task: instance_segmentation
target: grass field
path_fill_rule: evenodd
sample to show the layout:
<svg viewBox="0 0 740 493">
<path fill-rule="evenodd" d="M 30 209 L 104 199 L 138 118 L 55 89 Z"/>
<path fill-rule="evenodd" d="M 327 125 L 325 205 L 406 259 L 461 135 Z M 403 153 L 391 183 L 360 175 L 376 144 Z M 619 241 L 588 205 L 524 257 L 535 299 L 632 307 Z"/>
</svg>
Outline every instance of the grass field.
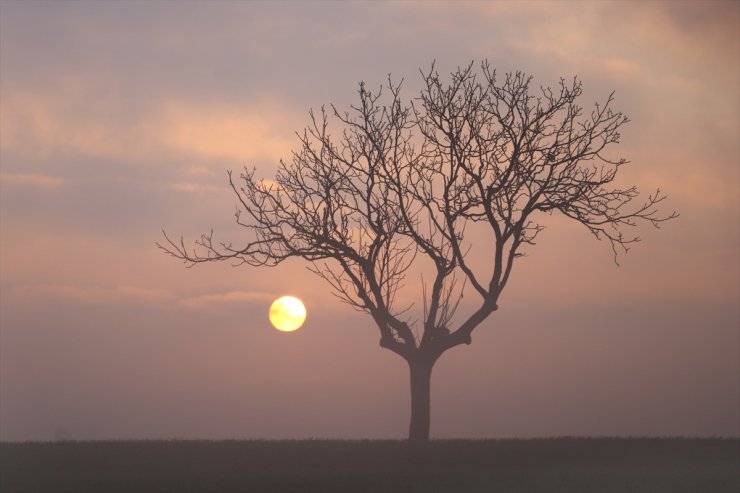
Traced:
<svg viewBox="0 0 740 493">
<path fill-rule="evenodd" d="M 0 492 L 73 492 L 77 493 L 132 492 L 344 492 L 522 492 L 533 493 L 588 492 L 637 492 L 740 493 L 740 439 L 609 439 L 559 438 L 526 440 L 441 440 L 420 446 L 398 441 L 129 441 L 37 443 L 0 443 Z"/>
</svg>

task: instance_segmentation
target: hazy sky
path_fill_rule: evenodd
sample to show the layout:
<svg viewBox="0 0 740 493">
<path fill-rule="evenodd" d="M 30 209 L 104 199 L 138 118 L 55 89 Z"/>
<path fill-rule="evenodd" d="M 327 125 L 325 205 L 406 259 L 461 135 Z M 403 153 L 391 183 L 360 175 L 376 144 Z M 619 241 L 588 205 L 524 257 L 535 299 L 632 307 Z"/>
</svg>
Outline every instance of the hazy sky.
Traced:
<svg viewBox="0 0 740 493">
<path fill-rule="evenodd" d="M 473 345 L 452 349 L 436 364 L 432 382 L 432 437 L 520 437 L 574 435 L 740 435 L 740 100 L 740 4 L 736 2 L 470 2 L 161 2 L 0 2 L 0 440 L 51 439 L 62 429 L 78 439 L 129 438 L 403 438 L 410 417 L 406 362 L 378 346 L 378 334 L 370 319 L 341 304 L 297 260 L 271 270 L 211 264 L 189 269 L 154 248 L 163 228 L 190 238 L 213 227 L 222 238 L 240 238 L 233 222 L 235 200 L 227 186 L 225 170 L 256 166 L 260 175 L 271 178 L 278 160 L 298 146 L 293 132 L 306 126 L 309 108 L 332 102 L 343 108 L 354 102 L 359 80 L 376 87 L 390 74 L 405 79 L 405 96 L 411 98 L 420 85 L 418 69 L 436 60 L 441 74 L 483 57 L 501 71 L 525 70 L 544 86 L 577 75 L 583 80 L 585 108 L 616 90 L 615 107 L 631 117 L 615 152 L 631 161 L 622 178 L 648 192 L 659 186 L 670 196 L 664 207 L 682 215 L 659 230 L 640 228 L 641 242 L 615 266 L 608 245 L 594 240 L 584 228 L 555 218 L 517 267 L 495 313 L 473 333 Z M 304 298 L 309 314 L 305 327 L 290 335 L 271 330 L 266 316 L 271 301 L 283 293 Z"/>
</svg>

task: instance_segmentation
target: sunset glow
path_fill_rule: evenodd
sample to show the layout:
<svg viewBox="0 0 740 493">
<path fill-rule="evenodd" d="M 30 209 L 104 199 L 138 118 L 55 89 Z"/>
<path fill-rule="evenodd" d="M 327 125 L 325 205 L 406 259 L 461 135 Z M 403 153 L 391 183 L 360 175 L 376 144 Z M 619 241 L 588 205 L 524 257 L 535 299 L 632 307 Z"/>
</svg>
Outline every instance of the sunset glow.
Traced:
<svg viewBox="0 0 740 493">
<path fill-rule="evenodd" d="M 229 184 L 229 170 L 238 188 L 248 172 L 279 194 L 278 161 L 291 162 L 314 115 L 319 128 L 321 108 L 342 112 L 358 104 L 358 82 L 374 95 L 391 73 L 404 102 L 415 102 L 432 62 L 444 82 L 459 67 L 486 59 L 499 76 L 520 70 L 533 76 L 530 94 L 543 99 L 542 86 L 558 92 L 560 79 L 583 81 L 583 119 L 613 92 L 613 108 L 630 118 L 606 157 L 629 161 L 620 168 L 619 185 L 668 195 L 660 210 L 681 214 L 658 229 L 642 224 L 624 231 L 643 240 L 615 259 L 609 244 L 557 211 L 541 211 L 543 229 L 534 245 L 524 244 L 496 309 L 472 334 L 472 343 L 449 350 L 434 364 L 432 438 L 477 438 L 581 436 L 724 436 L 740 434 L 740 209 L 740 3 L 736 1 L 626 2 L 619 1 L 251 2 L 0 2 L 0 441 L 53 440 L 56 428 L 64 428 L 74 440 L 186 438 L 405 438 L 410 401 L 407 363 L 382 347 L 373 315 L 332 296 L 330 282 L 347 284 L 348 278 L 319 278 L 308 269 L 325 272 L 323 256 L 308 264 L 290 256 L 272 267 L 209 261 L 189 267 L 156 248 L 164 230 L 188 248 L 213 229 L 215 244 L 240 248 L 261 238 L 234 220 L 240 201 Z M 437 268 L 421 251 L 400 285 L 393 307 L 419 332 Z M 492 271 L 493 233 L 472 222 L 465 232 L 467 263 L 486 280 Z M 454 289 L 466 288 L 448 328 L 476 309 L 481 295 L 459 275 Z M 343 127 L 332 115 L 327 130 L 343 153 L 370 152 L 371 147 L 343 148 Z M 356 222 L 346 223 L 347 235 L 368 247 Z M 409 145 L 434 159 L 416 131 Z M 276 300 L 284 292 L 300 296 L 306 305 Z M 442 180 L 428 192 L 442 193 Z M 425 218 L 420 208 L 410 220 Z"/>
</svg>

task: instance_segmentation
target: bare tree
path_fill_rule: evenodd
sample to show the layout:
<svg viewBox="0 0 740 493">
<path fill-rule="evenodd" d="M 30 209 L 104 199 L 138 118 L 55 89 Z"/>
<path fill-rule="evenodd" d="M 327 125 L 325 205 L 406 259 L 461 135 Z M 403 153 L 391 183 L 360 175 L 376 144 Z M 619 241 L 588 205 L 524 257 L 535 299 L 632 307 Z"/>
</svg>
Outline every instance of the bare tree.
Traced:
<svg viewBox="0 0 740 493">
<path fill-rule="evenodd" d="M 229 183 L 239 200 L 235 221 L 249 232 L 247 240 L 238 244 L 213 241 L 213 232 L 201 236 L 191 248 L 166 236 L 159 248 L 190 264 L 228 260 L 255 266 L 274 266 L 293 256 L 308 260 L 310 270 L 325 280 L 341 300 L 372 317 L 380 333 L 380 345 L 403 357 L 410 367 L 411 413 L 409 440 L 428 441 L 430 426 L 430 381 L 433 364 L 448 349 L 471 342 L 471 332 L 495 310 L 517 259 L 543 229 L 540 216 L 557 212 L 585 226 L 597 239 L 607 240 L 616 256 L 640 239 L 623 231 L 643 219 L 655 226 L 677 214 L 659 215 L 656 205 L 666 198 L 659 190 L 636 203 L 637 187 L 622 188 L 613 184 L 619 170 L 628 161 L 606 157 L 604 150 L 620 138 L 619 129 L 629 118 L 611 109 L 613 94 L 587 114 L 576 102 L 583 90 L 580 81 L 561 79 L 557 88 L 533 87 L 532 78 L 518 71 L 500 78 L 484 61 L 476 72 L 473 63 L 452 73 L 450 82 L 442 82 L 433 65 L 428 72 L 422 71 L 423 87 L 418 97 L 406 104 L 401 99 L 401 84 L 390 80 L 375 93 L 359 84 L 359 104 L 346 111 L 322 108 L 320 113 L 310 112 L 310 124 L 299 136 L 300 146 L 289 162 L 281 161 L 274 181 L 256 180 L 254 170 L 245 169 L 238 185 L 229 171 Z M 424 311 L 419 322 L 411 318 L 408 306 L 398 306 L 397 294 L 413 264 L 419 260 L 434 267 L 420 294 Z M 484 270 L 471 265 L 468 254 L 473 245 L 465 236 L 466 227 L 487 228 L 493 240 L 481 246 L 489 263 Z M 453 327 L 453 317 L 464 291 L 475 293 L 476 305 Z M 330 134 L 329 119 L 337 120 L 340 133 Z"/>
</svg>

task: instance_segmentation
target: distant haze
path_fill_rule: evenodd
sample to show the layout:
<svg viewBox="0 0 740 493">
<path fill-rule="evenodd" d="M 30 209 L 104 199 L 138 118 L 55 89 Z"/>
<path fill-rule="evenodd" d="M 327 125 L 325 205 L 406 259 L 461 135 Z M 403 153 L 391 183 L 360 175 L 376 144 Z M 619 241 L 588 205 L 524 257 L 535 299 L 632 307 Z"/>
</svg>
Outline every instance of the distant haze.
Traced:
<svg viewBox="0 0 740 493">
<path fill-rule="evenodd" d="M 139 438 L 404 438 L 409 418 L 408 370 L 401 358 L 380 348 L 373 320 L 340 303 L 298 260 L 271 270 L 208 264 L 189 269 L 154 248 L 162 231 L 192 239 L 214 227 L 217 237 L 238 241 L 242 232 L 232 223 L 236 200 L 227 186 L 226 170 L 257 167 L 257 175 L 272 179 L 277 161 L 298 147 L 294 133 L 308 124 L 308 110 L 333 102 L 342 110 L 355 102 L 358 81 L 377 88 L 391 72 L 411 99 L 419 88 L 419 70 L 435 61 L 442 77 L 460 65 L 485 58 L 501 72 L 523 69 L 545 86 L 576 75 L 583 81 L 585 110 L 615 91 L 614 107 L 631 117 L 613 154 L 630 160 L 622 179 L 648 193 L 659 187 L 669 195 L 664 207 L 681 215 L 658 230 L 642 226 L 640 242 L 615 267 L 609 245 L 595 241 L 585 229 L 553 215 L 537 242 L 515 268 L 497 311 L 473 333 L 473 344 L 447 352 L 435 367 L 432 382 L 432 437 L 520 437 L 578 435 L 645 435 L 740 436 L 740 8 L 737 2 L 362 2 L 1 2 L 0 15 L 0 440 Z M 270 328 L 269 303 L 285 293 L 303 298 L 309 313 L 304 327 L 289 335 Z M 416 277 L 408 281 L 408 302 L 420 284 Z"/>
</svg>

